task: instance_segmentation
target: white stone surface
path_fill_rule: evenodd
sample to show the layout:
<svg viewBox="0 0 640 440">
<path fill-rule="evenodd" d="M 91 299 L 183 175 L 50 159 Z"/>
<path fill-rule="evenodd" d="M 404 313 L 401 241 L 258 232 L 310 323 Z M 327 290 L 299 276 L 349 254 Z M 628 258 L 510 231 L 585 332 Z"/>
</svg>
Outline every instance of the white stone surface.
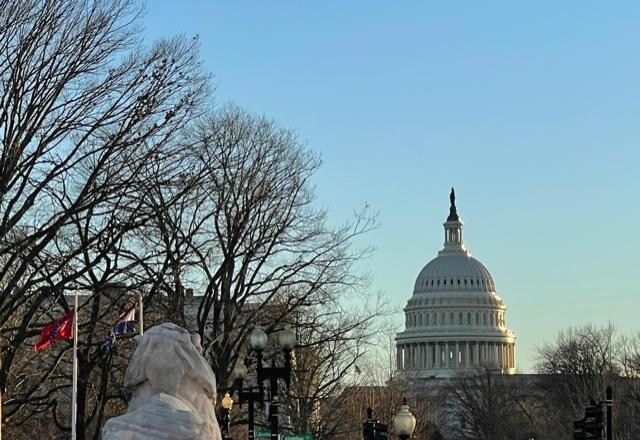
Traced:
<svg viewBox="0 0 640 440">
<path fill-rule="evenodd" d="M 150 328 L 143 336 L 137 337 L 138 345 L 131 359 L 125 375 L 125 389 L 130 396 L 127 414 L 110 419 L 105 425 L 102 434 L 103 440 L 221 440 L 220 430 L 215 416 L 216 394 L 216 383 L 214 374 L 202 356 L 199 335 L 191 335 L 184 329 L 171 323 L 166 323 Z"/>
</svg>

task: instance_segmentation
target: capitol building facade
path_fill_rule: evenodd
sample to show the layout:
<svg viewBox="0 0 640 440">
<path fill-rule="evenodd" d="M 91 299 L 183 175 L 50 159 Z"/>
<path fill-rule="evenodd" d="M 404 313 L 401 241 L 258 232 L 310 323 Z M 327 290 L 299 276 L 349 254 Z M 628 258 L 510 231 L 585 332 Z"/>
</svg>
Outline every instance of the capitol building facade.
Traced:
<svg viewBox="0 0 640 440">
<path fill-rule="evenodd" d="M 396 339 L 398 373 L 417 378 L 443 378 L 452 377 L 462 372 L 482 367 L 500 371 L 506 374 L 514 374 L 516 369 L 515 348 L 515 334 L 506 326 L 506 307 L 501 297 L 497 293 L 491 274 L 481 262 L 471 256 L 463 242 L 463 223 L 457 212 L 453 188 L 450 197 L 450 213 L 444 225 L 445 240 L 443 249 L 420 272 L 415 283 L 413 293 L 405 308 L 405 330 L 397 334 Z"/>
</svg>

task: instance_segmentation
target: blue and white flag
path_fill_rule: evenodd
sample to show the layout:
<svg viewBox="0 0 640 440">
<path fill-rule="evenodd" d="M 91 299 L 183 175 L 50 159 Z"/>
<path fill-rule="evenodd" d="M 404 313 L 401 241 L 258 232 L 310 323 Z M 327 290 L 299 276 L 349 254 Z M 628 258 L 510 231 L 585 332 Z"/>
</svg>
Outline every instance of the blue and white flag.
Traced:
<svg viewBox="0 0 640 440">
<path fill-rule="evenodd" d="M 112 350 L 117 338 L 117 336 L 122 334 L 136 331 L 135 327 L 136 319 L 136 309 L 135 304 L 126 309 L 119 317 L 118 320 L 111 328 L 110 333 L 104 345 L 106 350 L 109 352 Z"/>
</svg>

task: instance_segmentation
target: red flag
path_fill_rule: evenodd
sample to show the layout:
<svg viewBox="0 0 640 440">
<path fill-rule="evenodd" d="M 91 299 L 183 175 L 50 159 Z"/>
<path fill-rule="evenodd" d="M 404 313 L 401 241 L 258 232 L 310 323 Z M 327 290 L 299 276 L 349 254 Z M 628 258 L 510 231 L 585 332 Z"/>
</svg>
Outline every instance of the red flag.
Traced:
<svg viewBox="0 0 640 440">
<path fill-rule="evenodd" d="M 45 326 L 41 333 L 40 341 L 35 346 L 36 351 L 46 348 L 59 340 L 69 339 L 73 339 L 73 324 L 74 310 L 71 309 L 61 318 Z"/>
</svg>

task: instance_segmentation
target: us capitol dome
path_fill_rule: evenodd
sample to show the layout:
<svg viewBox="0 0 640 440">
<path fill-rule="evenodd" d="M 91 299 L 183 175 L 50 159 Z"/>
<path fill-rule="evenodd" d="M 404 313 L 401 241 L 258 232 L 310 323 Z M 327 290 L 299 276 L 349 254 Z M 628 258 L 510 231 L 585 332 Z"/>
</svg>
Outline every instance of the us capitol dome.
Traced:
<svg viewBox="0 0 640 440">
<path fill-rule="evenodd" d="M 506 308 L 502 299 L 496 292 L 495 284 L 489 271 L 481 262 L 471 256 L 463 241 L 463 222 L 456 212 L 455 193 L 452 187 L 450 198 L 450 213 L 444 225 L 445 238 L 443 250 L 420 271 L 416 280 L 412 296 L 405 307 L 405 330 L 397 334 L 396 339 L 398 373 L 418 378 L 441 377 L 450 377 L 464 371 L 480 367 L 498 369 L 507 374 L 515 374 L 515 333 L 506 327 Z"/>
</svg>

